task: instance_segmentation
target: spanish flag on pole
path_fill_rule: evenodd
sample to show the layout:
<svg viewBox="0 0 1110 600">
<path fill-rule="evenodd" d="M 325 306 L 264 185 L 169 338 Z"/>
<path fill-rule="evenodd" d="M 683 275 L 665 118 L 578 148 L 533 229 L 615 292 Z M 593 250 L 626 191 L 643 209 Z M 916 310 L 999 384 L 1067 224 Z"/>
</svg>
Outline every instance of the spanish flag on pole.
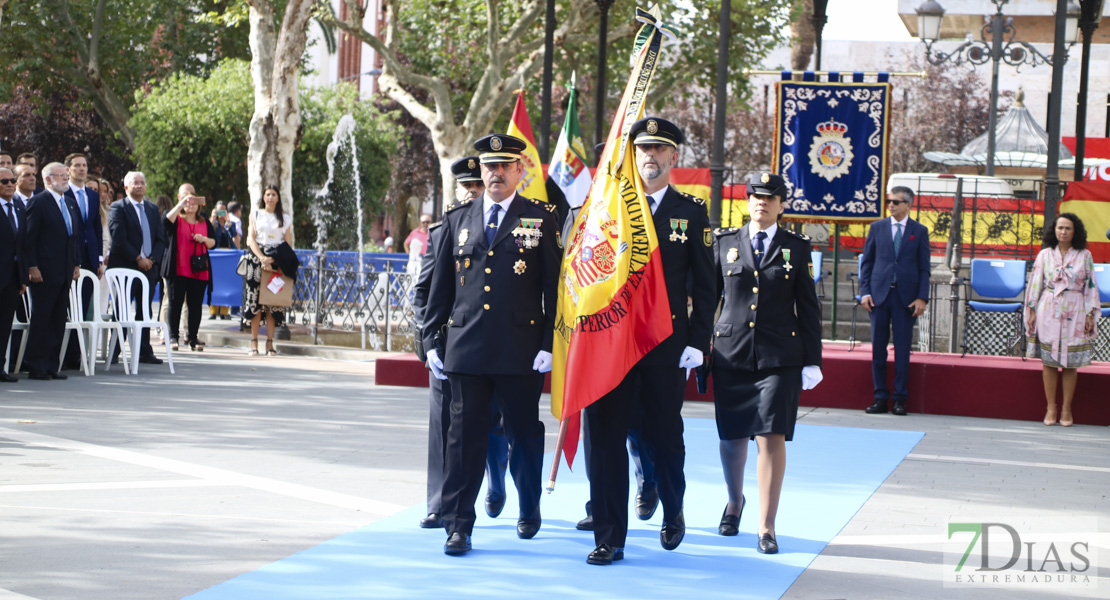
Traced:
<svg viewBox="0 0 1110 600">
<path fill-rule="evenodd" d="M 651 13 L 637 9 L 637 19 L 644 23 L 637 36 L 632 59 L 632 70 L 589 194 L 569 237 L 561 268 L 553 354 L 552 393 L 552 414 L 561 420 L 571 417 L 615 388 L 638 361 L 672 333 L 670 312 L 657 309 L 668 305 L 658 242 L 642 185 L 635 166 L 629 132 L 632 124 L 643 116 L 646 95 L 658 64 L 662 36 L 675 34 L 661 23 L 657 8 Z M 569 466 L 577 446 L 577 430 L 572 422 L 568 427 L 565 449 Z"/>
<path fill-rule="evenodd" d="M 521 154 L 521 161 L 524 167 L 522 178 L 516 191 L 525 197 L 546 202 L 548 201 L 545 183 L 542 168 L 524 101 L 524 90 L 520 90 L 507 133 L 525 141 L 527 146 Z"/>
</svg>

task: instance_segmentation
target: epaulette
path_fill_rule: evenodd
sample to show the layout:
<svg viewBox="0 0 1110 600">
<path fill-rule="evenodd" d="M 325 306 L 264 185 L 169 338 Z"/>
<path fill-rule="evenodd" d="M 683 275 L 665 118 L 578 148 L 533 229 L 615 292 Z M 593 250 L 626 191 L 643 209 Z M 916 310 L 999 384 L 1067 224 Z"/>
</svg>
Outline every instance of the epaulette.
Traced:
<svg viewBox="0 0 1110 600">
<path fill-rule="evenodd" d="M 429 233 L 442 226 L 443 225 L 443 221 L 437 221 L 437 222 L 430 225 L 428 229 Z M 451 208 L 449 207 L 446 209 L 448 210 Z"/>
<path fill-rule="evenodd" d="M 780 227 L 778 230 L 805 241 L 811 241 L 811 238 L 805 234 L 799 233 L 783 227 Z"/>
<path fill-rule="evenodd" d="M 456 202 L 456 203 L 445 206 L 444 211 L 445 214 L 453 211 L 465 206 L 469 205 L 472 201 L 469 199 L 464 199 Z"/>
<path fill-rule="evenodd" d="M 549 202 L 543 202 L 539 200 L 533 199 L 529 200 L 534 204 L 542 207 L 549 212 L 553 213 L 558 209 L 553 203 Z"/>
<path fill-rule="evenodd" d="M 693 195 L 680 191 L 679 194 L 688 200 L 698 205 L 704 205 L 706 204 L 705 200 Z"/>
<path fill-rule="evenodd" d="M 714 235 L 719 237 L 731 234 L 740 230 L 736 227 L 726 227 L 724 228 L 719 228 L 714 231 Z"/>
</svg>

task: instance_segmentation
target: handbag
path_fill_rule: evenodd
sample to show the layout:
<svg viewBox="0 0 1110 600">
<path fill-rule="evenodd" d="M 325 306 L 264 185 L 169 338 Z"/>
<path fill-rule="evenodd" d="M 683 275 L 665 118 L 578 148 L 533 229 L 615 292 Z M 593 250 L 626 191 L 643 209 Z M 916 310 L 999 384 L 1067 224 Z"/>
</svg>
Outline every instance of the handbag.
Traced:
<svg viewBox="0 0 1110 600">
<path fill-rule="evenodd" d="M 243 252 L 239 261 L 236 268 L 236 273 L 240 276 L 245 277 L 247 274 L 247 265 L 248 259 L 247 252 Z"/>
<path fill-rule="evenodd" d="M 190 266 L 193 273 L 201 273 L 209 270 L 208 256 L 197 252 L 199 243 L 195 243 L 194 254 L 190 258 Z"/>
</svg>

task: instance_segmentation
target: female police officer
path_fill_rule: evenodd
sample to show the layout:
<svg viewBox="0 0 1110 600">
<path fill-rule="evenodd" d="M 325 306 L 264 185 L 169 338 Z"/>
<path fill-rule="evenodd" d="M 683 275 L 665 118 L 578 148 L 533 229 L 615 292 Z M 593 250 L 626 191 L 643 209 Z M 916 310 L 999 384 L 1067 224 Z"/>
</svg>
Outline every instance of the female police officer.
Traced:
<svg viewBox="0 0 1110 600">
<path fill-rule="evenodd" d="M 785 442 L 792 439 L 801 390 L 814 388 L 821 379 L 820 311 L 810 266 L 811 248 L 809 239 L 777 226 L 788 190 L 782 177 L 767 173 L 755 173 L 747 184 L 748 208 L 751 221 L 744 227 L 717 230 L 713 247 L 718 287 L 725 301 L 714 329 L 712 355 L 715 404 L 722 464 L 729 497 L 719 528 L 720 535 L 736 535 L 745 500 L 742 487 L 749 438 L 757 439 L 758 455 L 757 463 L 761 510 L 757 548 L 761 553 L 776 553 L 775 520 L 785 469 Z"/>
</svg>

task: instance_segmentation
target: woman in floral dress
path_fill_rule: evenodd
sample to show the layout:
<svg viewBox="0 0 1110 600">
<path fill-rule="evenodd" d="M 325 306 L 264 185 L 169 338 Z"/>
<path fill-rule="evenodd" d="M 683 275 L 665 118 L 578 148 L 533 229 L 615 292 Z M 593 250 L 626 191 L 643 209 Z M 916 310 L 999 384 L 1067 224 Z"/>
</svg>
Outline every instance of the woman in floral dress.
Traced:
<svg viewBox="0 0 1110 600">
<path fill-rule="evenodd" d="M 1043 376 L 1047 406 L 1044 424 L 1070 426 L 1074 423 L 1072 408 L 1078 368 L 1090 365 L 1100 306 L 1091 253 L 1087 249 L 1087 234 L 1082 222 L 1074 213 L 1062 213 L 1045 230 L 1042 249 L 1037 257 L 1026 294 L 1025 319 L 1029 336 L 1028 355 L 1043 361 Z M 1058 370 L 1062 371 L 1063 398 L 1059 418 L 1055 400 Z"/>
</svg>

